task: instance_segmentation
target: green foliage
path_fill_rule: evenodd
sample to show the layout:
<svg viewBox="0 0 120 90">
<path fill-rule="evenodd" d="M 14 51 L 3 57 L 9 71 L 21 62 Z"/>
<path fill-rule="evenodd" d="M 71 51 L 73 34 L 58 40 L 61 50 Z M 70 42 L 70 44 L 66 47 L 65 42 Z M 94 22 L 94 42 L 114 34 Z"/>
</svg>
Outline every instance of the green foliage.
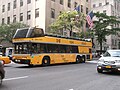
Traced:
<svg viewBox="0 0 120 90">
<path fill-rule="evenodd" d="M 50 25 L 50 31 L 54 33 L 59 34 L 59 30 L 64 31 L 62 30 L 67 30 L 72 31 L 72 30 L 77 28 L 79 31 L 80 29 L 83 24 L 85 20 L 85 18 L 84 14 L 80 13 L 79 13 L 76 11 L 67 11 L 69 12 L 64 12 L 60 13 L 60 14 L 56 20 L 55 22 Z"/>
<path fill-rule="evenodd" d="M 0 42 L 2 42 L 4 40 L 11 42 L 12 42 L 13 35 L 15 34 L 15 31 L 19 28 L 27 27 L 27 25 L 20 23 L 13 23 L 11 24 L 5 24 L 0 26 Z"/>
<path fill-rule="evenodd" d="M 90 30 L 89 30 L 85 32 L 76 33 L 78 34 L 76 36 L 80 38 L 93 38 L 94 37 L 94 33 Z"/>
<path fill-rule="evenodd" d="M 120 20 L 119 22 L 115 16 L 108 16 L 105 14 L 97 12 L 98 13 L 94 13 L 96 18 L 97 18 L 94 22 L 94 26 L 93 31 L 96 37 L 98 42 L 99 42 L 100 46 L 100 50 L 102 50 L 102 43 L 105 42 L 106 42 L 106 36 L 113 34 L 117 34 L 118 32 L 119 30 L 120 32 L 120 28 L 113 27 L 115 26 L 113 25 L 120 23 Z"/>
</svg>

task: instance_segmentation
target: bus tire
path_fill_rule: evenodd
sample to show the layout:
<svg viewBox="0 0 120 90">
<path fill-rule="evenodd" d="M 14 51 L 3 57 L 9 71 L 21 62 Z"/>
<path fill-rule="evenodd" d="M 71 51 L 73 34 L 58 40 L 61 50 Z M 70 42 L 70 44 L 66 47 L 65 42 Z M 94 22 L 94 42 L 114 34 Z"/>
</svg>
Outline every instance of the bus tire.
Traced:
<svg viewBox="0 0 120 90">
<path fill-rule="evenodd" d="M 76 63 L 80 63 L 82 60 L 83 59 L 79 56 L 77 56 L 76 59 Z"/>
<path fill-rule="evenodd" d="M 86 61 L 86 59 L 84 55 L 83 57 L 83 63 L 87 62 Z"/>
<path fill-rule="evenodd" d="M 48 57 L 44 57 L 42 61 L 42 66 L 46 66 L 50 65 L 50 58 Z"/>
</svg>

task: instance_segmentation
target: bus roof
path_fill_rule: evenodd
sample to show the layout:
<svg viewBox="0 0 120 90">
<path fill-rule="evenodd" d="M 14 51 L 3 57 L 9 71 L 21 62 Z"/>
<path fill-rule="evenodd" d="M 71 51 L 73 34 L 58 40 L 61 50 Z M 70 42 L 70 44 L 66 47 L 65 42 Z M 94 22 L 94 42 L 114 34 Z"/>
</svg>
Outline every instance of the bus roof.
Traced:
<svg viewBox="0 0 120 90">
<path fill-rule="evenodd" d="M 66 37 L 58 35 L 44 34 L 42 30 L 44 30 L 39 28 L 35 29 L 37 28 L 33 28 L 31 29 L 27 29 L 29 30 L 24 29 L 20 29 L 16 31 L 16 33 L 13 38 L 13 43 L 21 43 L 25 42 L 40 43 L 45 43 L 58 44 L 73 45 L 77 45 L 90 46 L 91 48 L 92 44 L 92 43 L 90 39 L 89 40 L 87 39 L 72 37 Z"/>
</svg>

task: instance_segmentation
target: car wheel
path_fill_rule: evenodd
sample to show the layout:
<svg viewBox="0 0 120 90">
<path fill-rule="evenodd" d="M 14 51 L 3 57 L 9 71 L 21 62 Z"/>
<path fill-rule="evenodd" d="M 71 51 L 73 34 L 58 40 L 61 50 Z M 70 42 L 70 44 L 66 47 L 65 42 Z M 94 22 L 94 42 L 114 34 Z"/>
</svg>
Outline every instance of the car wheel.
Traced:
<svg viewBox="0 0 120 90">
<path fill-rule="evenodd" d="M 2 85 L 2 75 L 0 73 L 0 85 Z"/>
<path fill-rule="evenodd" d="M 103 73 L 103 70 L 102 69 L 98 69 L 97 67 L 97 72 L 99 73 Z"/>
</svg>

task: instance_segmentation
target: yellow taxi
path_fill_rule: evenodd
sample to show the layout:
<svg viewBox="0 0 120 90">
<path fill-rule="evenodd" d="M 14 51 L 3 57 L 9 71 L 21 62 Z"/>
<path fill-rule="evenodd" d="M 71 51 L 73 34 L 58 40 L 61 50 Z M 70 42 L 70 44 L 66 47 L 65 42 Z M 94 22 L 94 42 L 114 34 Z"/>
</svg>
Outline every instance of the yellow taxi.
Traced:
<svg viewBox="0 0 120 90">
<path fill-rule="evenodd" d="M 11 61 L 9 57 L 5 56 L 0 56 L 0 60 L 4 62 L 4 64 L 8 64 L 12 62 Z"/>
</svg>

